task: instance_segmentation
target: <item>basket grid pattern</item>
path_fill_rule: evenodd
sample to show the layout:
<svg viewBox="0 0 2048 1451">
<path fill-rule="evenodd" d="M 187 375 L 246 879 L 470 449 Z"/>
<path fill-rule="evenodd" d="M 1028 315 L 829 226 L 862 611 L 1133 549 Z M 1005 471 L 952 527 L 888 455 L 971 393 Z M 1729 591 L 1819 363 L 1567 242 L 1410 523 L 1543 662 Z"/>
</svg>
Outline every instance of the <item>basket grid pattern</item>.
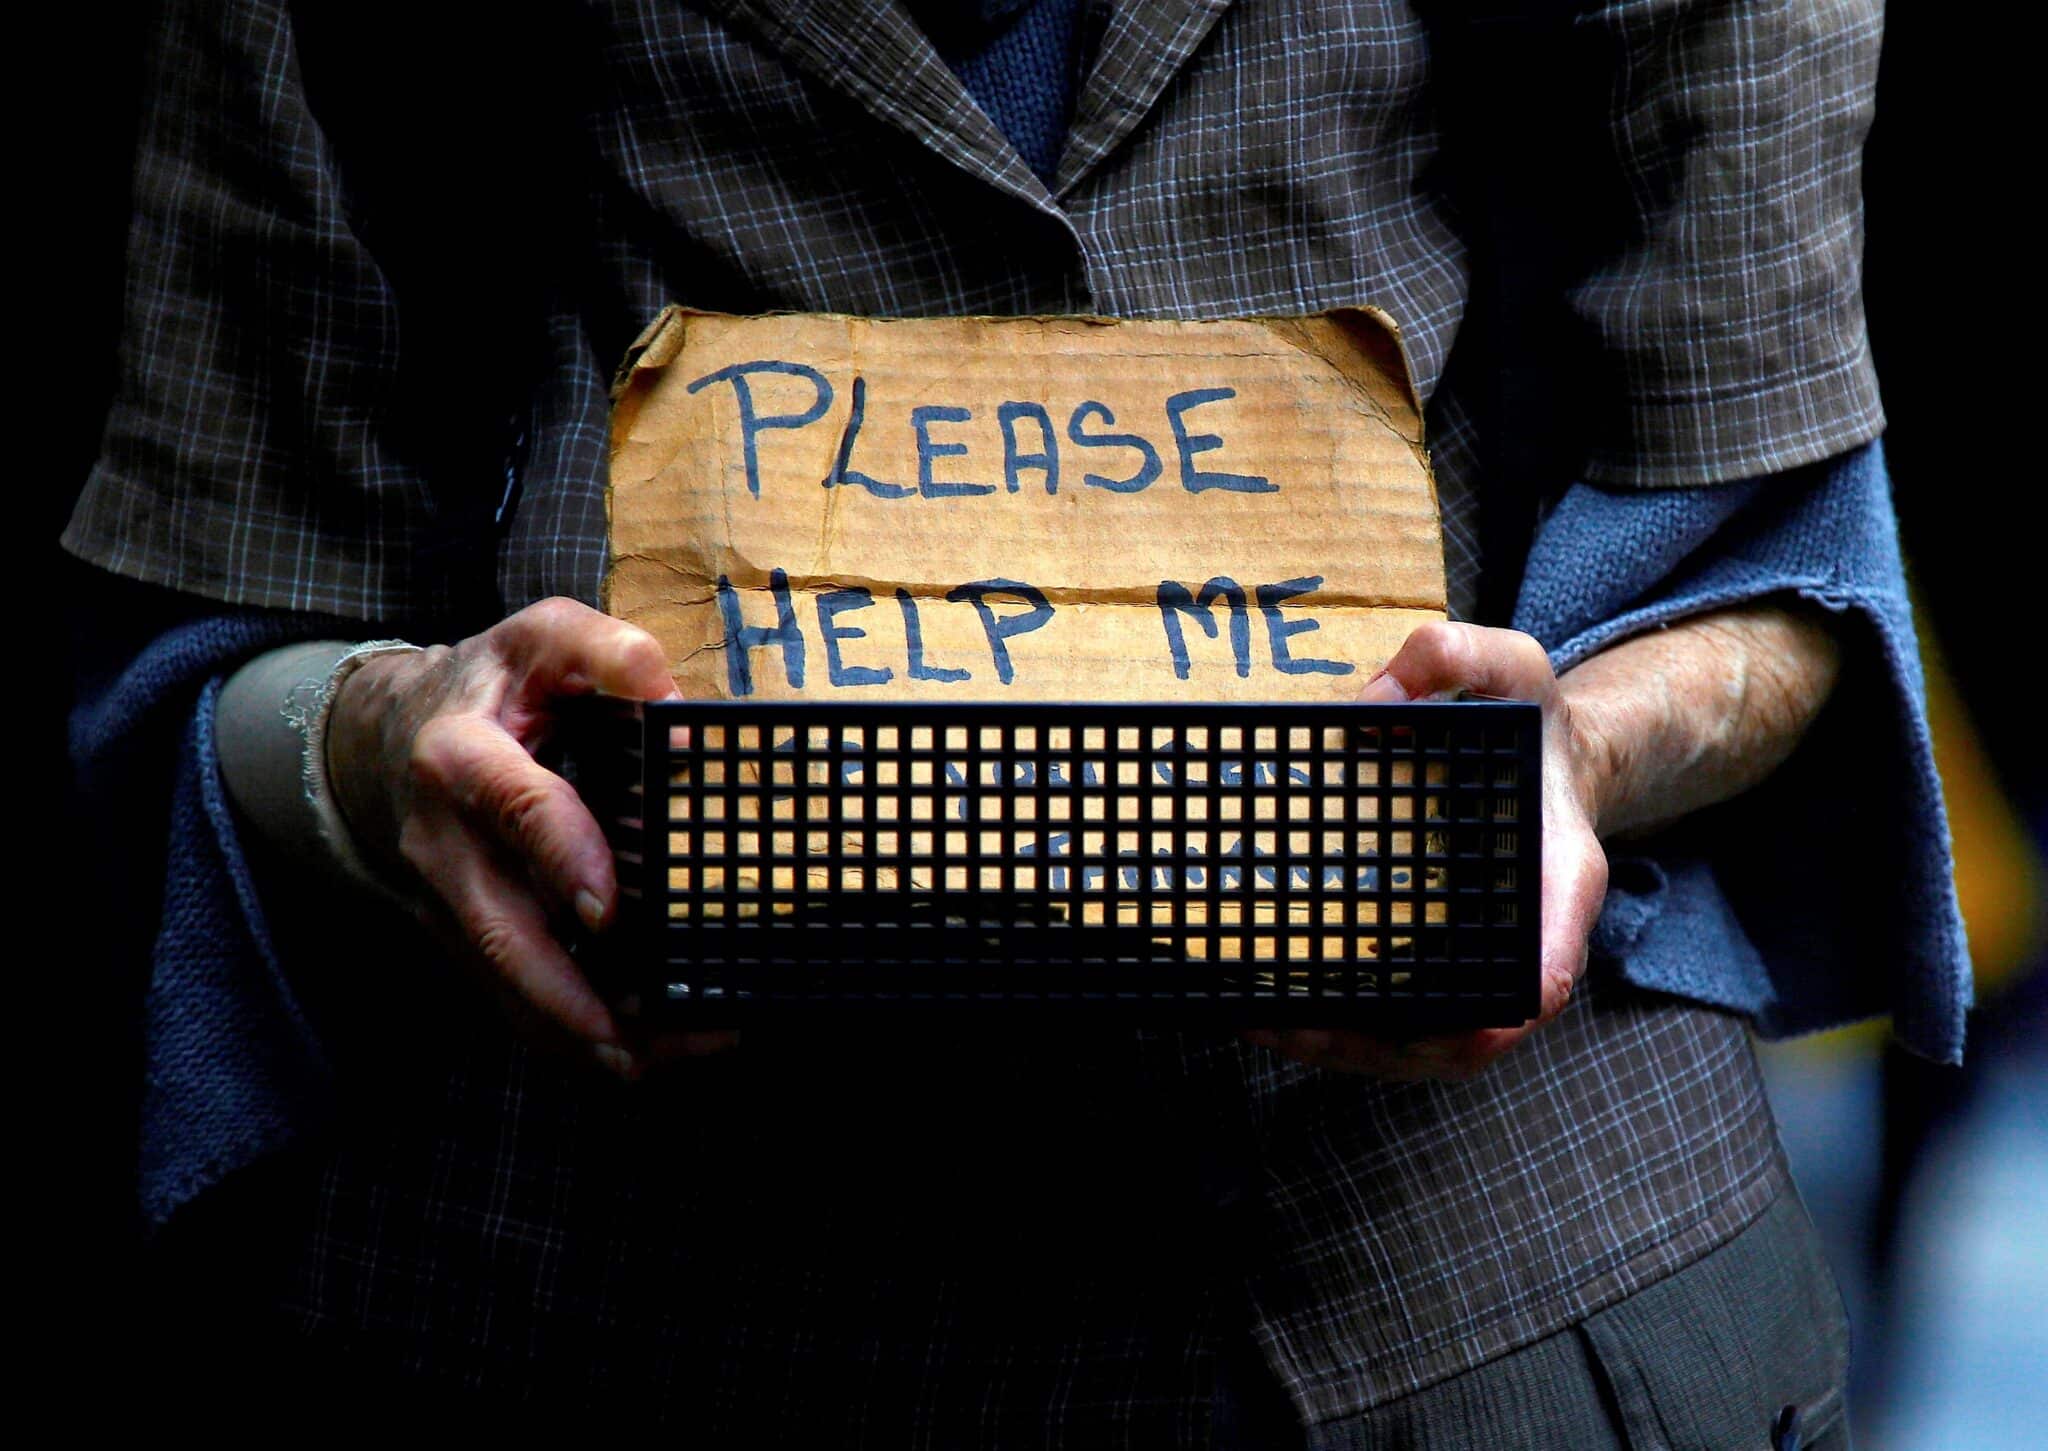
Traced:
<svg viewBox="0 0 2048 1451">
<path fill-rule="evenodd" d="M 1361 1003 L 1432 1005 L 1441 1015 L 1518 1022 L 1534 1009 L 1541 715 L 1535 706 L 1494 702 L 1394 705 L 848 705 L 801 702 L 611 702 L 574 757 L 574 777 L 613 839 L 627 919 L 607 956 L 666 1002 L 729 1009 L 775 1003 L 1129 1001 L 1164 1006 L 1275 1000 L 1356 1015 Z"/>
</svg>

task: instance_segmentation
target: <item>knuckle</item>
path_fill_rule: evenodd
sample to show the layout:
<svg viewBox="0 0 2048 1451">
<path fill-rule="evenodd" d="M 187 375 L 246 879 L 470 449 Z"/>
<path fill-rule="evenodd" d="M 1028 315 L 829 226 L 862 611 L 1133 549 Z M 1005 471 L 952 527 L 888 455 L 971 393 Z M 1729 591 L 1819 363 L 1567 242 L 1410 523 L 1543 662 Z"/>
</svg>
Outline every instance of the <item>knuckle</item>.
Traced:
<svg viewBox="0 0 2048 1451">
<path fill-rule="evenodd" d="M 629 624 L 621 624 L 617 634 L 616 653 L 619 664 L 626 673 L 635 674 L 659 672 L 665 675 L 667 671 L 666 652 L 654 636 L 642 628 Z"/>
<path fill-rule="evenodd" d="M 1417 627 L 1411 634 L 1407 643 L 1419 654 L 1432 659 L 1441 659 L 1452 646 L 1457 634 L 1456 626 L 1447 621 L 1434 621 Z"/>
<path fill-rule="evenodd" d="M 509 840 L 531 845 L 545 827 L 551 809 L 558 798 L 550 779 L 536 771 L 519 773 L 516 778 L 505 782 L 492 795 L 495 818 L 502 834 Z"/>
<path fill-rule="evenodd" d="M 1421 652 L 1435 682 L 1440 684 L 1463 679 L 1469 674 L 1475 652 L 1470 630 L 1466 627 L 1448 622 L 1438 622 L 1423 627 L 1418 633 Z"/>
<path fill-rule="evenodd" d="M 563 596 L 551 596 L 528 605 L 491 628 L 483 638 L 499 667 L 510 666 L 588 622 L 591 617 L 605 618 L 574 599 Z"/>
<path fill-rule="evenodd" d="M 520 935 L 516 926 L 507 918 L 493 913 L 475 919 L 470 926 L 469 935 L 472 945 L 484 960 L 502 970 L 510 967 L 517 954 Z"/>
<path fill-rule="evenodd" d="M 604 618 L 580 602 L 565 596 L 552 596 L 531 604 L 519 612 L 518 618 L 528 624 L 546 631 L 554 631 L 583 623 L 593 617 Z"/>
<path fill-rule="evenodd" d="M 437 717 L 426 722 L 415 734 L 408 753 L 408 771 L 416 787 L 445 796 L 454 792 L 463 776 L 468 753 L 464 748 L 461 728 L 449 717 Z"/>
</svg>

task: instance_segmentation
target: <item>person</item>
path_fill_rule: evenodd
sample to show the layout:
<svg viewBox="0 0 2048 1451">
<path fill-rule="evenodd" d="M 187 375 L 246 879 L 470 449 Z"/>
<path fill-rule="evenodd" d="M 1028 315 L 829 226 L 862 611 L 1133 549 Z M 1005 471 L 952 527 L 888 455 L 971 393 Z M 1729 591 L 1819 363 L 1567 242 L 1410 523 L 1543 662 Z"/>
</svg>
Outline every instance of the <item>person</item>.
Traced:
<svg viewBox="0 0 2048 1451">
<path fill-rule="evenodd" d="M 464 1415 L 661 1418 L 718 1442 L 1215 1445 L 1620 1445 L 1652 1426 L 1701 1444 L 1843 1444 L 1843 1325 L 1762 1101 L 1744 1020 L 1784 1033 L 1885 1009 L 1922 1052 L 1959 1053 L 1963 962 L 1876 434 L 1882 425 L 1857 304 L 1856 160 L 1879 33 L 1873 6 L 1658 4 L 1454 17 L 1392 1 L 937 6 L 866 0 L 602 9 L 513 33 L 250 1 L 164 8 L 141 141 L 121 389 L 65 546 L 97 572 L 75 743 L 88 800 L 161 803 L 169 856 L 117 865 L 164 888 L 131 948 L 151 961 L 141 1203 L 207 1284 L 245 1283 L 251 1336 L 313 1387 L 433 1388 Z M 604 373 L 668 299 L 726 311 L 1296 313 L 1369 301 L 1399 319 L 1431 427 L 1456 622 L 1411 637 L 1368 698 L 1473 689 L 1546 704 L 1544 1015 L 1525 1029 L 1392 1045 L 1353 1033 L 766 1033 L 747 1040 L 639 1038 L 593 993 L 558 940 L 570 918 L 601 931 L 617 907 L 608 856 L 571 792 L 533 760 L 563 694 L 670 690 L 659 647 L 589 608 L 603 562 Z"/>
</svg>

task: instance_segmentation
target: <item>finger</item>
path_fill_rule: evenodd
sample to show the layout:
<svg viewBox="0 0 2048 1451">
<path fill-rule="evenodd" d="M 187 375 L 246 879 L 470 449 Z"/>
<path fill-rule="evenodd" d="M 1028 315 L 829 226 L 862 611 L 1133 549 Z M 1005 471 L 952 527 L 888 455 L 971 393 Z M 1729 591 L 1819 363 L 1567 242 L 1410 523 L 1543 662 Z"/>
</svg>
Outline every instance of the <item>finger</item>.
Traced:
<svg viewBox="0 0 2048 1451">
<path fill-rule="evenodd" d="M 1555 792 L 1546 792 L 1547 823 L 1542 849 L 1540 978 L 1541 1008 L 1537 1023 L 1547 1023 L 1563 1010 L 1587 967 L 1589 939 L 1604 904 L 1607 876 L 1606 854 L 1561 782 Z"/>
<path fill-rule="evenodd" d="M 664 699 L 676 694 L 663 649 L 651 634 L 633 625 L 612 618 L 569 598 L 551 598 L 526 607 L 490 630 L 491 644 L 521 683 L 528 698 L 601 692 L 633 699 Z"/>
<path fill-rule="evenodd" d="M 468 954 L 548 1021 L 587 1043 L 622 1046 L 612 1015 L 552 933 L 546 910 L 527 885 L 515 879 L 457 817 L 439 812 L 414 814 L 401 836 L 401 851 L 454 919 Z"/>
<path fill-rule="evenodd" d="M 1434 622 L 1412 631 L 1383 673 L 1367 683 L 1362 699 L 1394 699 L 1390 685 L 1406 700 L 1461 690 L 1504 699 L 1546 701 L 1555 688 L 1555 679 L 1545 652 L 1534 638 L 1521 632 L 1449 622 Z"/>
<path fill-rule="evenodd" d="M 595 932 L 607 924 L 616 901 L 615 868 L 609 845 L 587 807 L 566 780 L 536 763 L 521 744 L 492 721 L 476 715 L 437 716 L 416 734 L 411 754 L 416 791 L 425 799 L 444 801 L 503 852 L 525 864 L 544 892 Z"/>
<path fill-rule="evenodd" d="M 625 1081 L 637 1081 L 649 1064 L 630 1046 L 601 1042 L 595 1044 L 569 1031 L 531 1004 L 478 958 L 451 911 L 438 898 L 428 897 L 417 908 L 418 919 L 444 947 L 452 959 L 463 964 L 495 1001 L 508 1025 L 529 1047 L 559 1061 L 592 1065 Z"/>
</svg>

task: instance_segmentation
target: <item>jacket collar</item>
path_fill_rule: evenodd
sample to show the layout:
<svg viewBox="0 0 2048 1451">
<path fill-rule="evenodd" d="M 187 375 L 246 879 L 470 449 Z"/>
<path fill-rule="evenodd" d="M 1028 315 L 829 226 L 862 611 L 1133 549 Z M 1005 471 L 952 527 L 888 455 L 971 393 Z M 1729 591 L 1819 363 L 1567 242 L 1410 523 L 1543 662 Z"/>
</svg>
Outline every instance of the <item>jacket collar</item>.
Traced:
<svg viewBox="0 0 2048 1451">
<path fill-rule="evenodd" d="M 1066 145 L 1055 178 L 1055 194 L 1065 197 L 1143 121 L 1174 76 L 1183 68 L 1233 0 L 1115 0 L 1093 66 L 1081 85 Z"/>
<path fill-rule="evenodd" d="M 713 0 L 716 5 L 805 72 L 852 99 L 958 167 L 1046 211 L 1055 210 L 1045 188 L 999 130 L 979 109 L 900 0 Z"/>
<path fill-rule="evenodd" d="M 715 0 L 715 4 L 796 65 L 963 169 L 1047 212 L 1056 211 L 1050 195 L 994 124 L 983 114 L 900 0 Z M 1094 64 L 1080 87 L 1068 140 L 1056 173 L 1054 194 L 1067 195 L 1136 128 L 1232 0 L 1114 0 Z"/>
</svg>

